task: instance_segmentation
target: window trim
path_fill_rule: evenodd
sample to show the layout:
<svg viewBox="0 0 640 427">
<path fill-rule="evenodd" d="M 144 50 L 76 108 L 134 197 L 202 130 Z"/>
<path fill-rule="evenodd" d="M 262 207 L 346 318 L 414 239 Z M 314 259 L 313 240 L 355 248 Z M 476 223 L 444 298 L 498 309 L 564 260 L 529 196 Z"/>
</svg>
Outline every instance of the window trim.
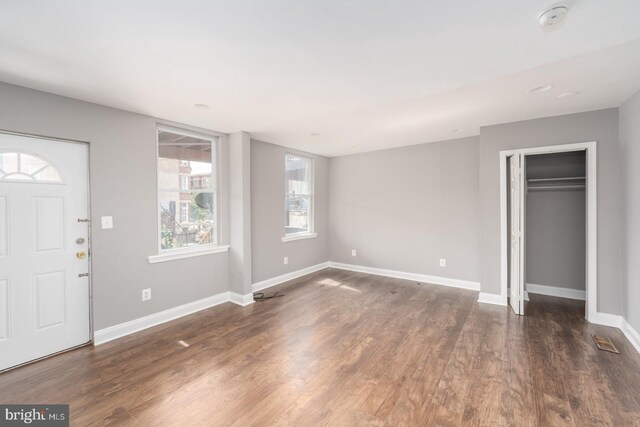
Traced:
<svg viewBox="0 0 640 427">
<path fill-rule="evenodd" d="M 284 218 L 285 222 L 283 226 L 284 231 L 284 235 L 281 239 L 282 242 L 286 242 L 312 238 L 316 238 L 317 234 L 315 231 L 315 158 L 309 154 L 305 154 L 293 151 L 285 151 L 284 158 L 284 173 L 285 177 L 284 182 L 285 191 L 284 196 Z M 308 195 L 310 198 L 310 206 L 308 230 L 300 232 L 290 233 L 286 233 L 287 198 L 288 194 L 288 184 L 286 174 L 286 168 L 287 156 L 297 156 L 309 160 L 310 166 L 310 194 Z"/>
<path fill-rule="evenodd" d="M 221 209 L 219 205 L 220 197 L 221 170 L 220 153 L 220 144 L 225 134 L 212 131 L 198 131 L 192 130 L 187 127 L 179 127 L 160 122 L 156 122 L 156 137 L 155 141 L 156 151 L 156 227 L 157 249 L 156 254 L 148 257 L 149 263 L 155 263 L 199 256 L 216 253 L 225 252 L 229 251 L 229 245 L 221 244 L 220 239 L 221 234 L 220 215 Z M 215 168 L 215 177 L 216 187 L 212 188 L 215 192 L 216 205 L 214 213 L 214 218 L 216 218 L 215 230 L 217 242 L 203 245 L 187 247 L 166 249 L 162 249 L 161 234 L 161 217 L 160 200 L 159 177 L 159 136 L 160 132 L 169 132 L 181 135 L 188 136 L 211 141 L 212 145 L 212 164 Z"/>
<path fill-rule="evenodd" d="M 200 247 L 182 248 L 164 250 L 161 254 L 153 255 L 148 257 L 148 262 L 152 264 L 157 263 L 193 257 L 217 253 L 228 252 L 231 247 L 228 245 L 201 245 Z"/>
</svg>

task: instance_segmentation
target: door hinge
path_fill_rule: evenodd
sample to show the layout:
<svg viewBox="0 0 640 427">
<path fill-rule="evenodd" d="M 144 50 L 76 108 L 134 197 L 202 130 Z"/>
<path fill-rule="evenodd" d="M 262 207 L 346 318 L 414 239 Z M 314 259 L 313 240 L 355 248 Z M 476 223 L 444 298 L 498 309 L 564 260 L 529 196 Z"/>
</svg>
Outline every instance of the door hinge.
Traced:
<svg viewBox="0 0 640 427">
<path fill-rule="evenodd" d="M 90 221 L 90 219 L 78 219 L 77 222 L 80 223 L 89 223 Z"/>
<path fill-rule="evenodd" d="M 79 279 L 80 278 L 84 277 L 88 277 L 89 275 L 89 273 L 80 273 L 82 274 L 78 274 Z"/>
</svg>

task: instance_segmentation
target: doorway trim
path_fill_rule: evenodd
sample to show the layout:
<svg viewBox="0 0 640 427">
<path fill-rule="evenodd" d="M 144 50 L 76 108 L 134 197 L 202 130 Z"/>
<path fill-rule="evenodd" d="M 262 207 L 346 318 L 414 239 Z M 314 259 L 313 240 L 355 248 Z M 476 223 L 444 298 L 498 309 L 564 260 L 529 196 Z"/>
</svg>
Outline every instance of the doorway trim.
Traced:
<svg viewBox="0 0 640 427">
<path fill-rule="evenodd" d="M 588 321 L 597 319 L 597 145 L 596 141 L 588 142 L 567 144 L 500 151 L 499 155 L 500 161 L 500 215 L 501 291 L 500 300 L 503 305 L 508 306 L 508 264 L 507 241 L 508 236 L 507 221 L 508 214 L 507 209 L 507 158 L 515 154 L 534 155 L 578 151 L 586 151 L 586 189 L 587 193 L 586 210 L 586 294 L 586 304 L 585 317 Z"/>
</svg>

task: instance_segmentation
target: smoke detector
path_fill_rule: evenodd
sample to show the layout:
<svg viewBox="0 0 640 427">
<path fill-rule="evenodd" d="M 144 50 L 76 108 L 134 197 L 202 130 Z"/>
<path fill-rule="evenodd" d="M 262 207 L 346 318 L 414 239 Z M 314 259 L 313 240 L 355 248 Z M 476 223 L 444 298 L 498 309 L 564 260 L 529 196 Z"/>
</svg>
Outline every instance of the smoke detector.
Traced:
<svg viewBox="0 0 640 427">
<path fill-rule="evenodd" d="M 568 6 L 564 4 L 558 4 L 551 7 L 547 10 L 543 12 L 538 16 L 538 20 L 539 24 L 544 31 L 551 31 L 561 27 L 565 20 L 569 10 Z"/>
</svg>

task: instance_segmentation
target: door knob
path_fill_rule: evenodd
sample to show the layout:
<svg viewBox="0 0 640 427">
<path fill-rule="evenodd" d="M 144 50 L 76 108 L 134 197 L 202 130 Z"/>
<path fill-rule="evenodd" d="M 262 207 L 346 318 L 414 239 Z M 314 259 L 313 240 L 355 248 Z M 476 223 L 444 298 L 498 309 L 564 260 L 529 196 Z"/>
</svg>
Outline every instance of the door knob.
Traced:
<svg viewBox="0 0 640 427">
<path fill-rule="evenodd" d="M 76 257 L 79 259 L 84 259 L 86 256 L 86 252 L 84 251 L 79 251 L 76 253 Z"/>
</svg>

